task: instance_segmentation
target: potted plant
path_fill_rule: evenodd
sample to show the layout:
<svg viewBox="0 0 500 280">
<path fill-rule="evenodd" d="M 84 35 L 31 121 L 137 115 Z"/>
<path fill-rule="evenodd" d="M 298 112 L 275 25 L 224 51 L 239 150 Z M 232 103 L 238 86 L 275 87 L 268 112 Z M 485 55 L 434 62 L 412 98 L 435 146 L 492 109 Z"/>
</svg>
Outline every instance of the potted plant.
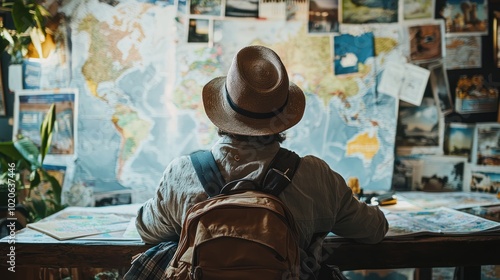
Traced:
<svg viewBox="0 0 500 280">
<path fill-rule="evenodd" d="M 49 150 L 54 129 L 55 123 L 55 105 L 53 103 L 41 124 L 40 131 L 41 144 L 38 146 L 28 138 L 22 137 L 13 141 L 0 143 L 0 189 L 7 195 L 12 192 L 14 187 L 16 191 L 16 204 L 20 203 L 28 212 L 27 222 L 34 222 L 44 218 L 63 209 L 64 207 L 61 202 L 61 197 L 62 189 L 60 184 L 54 176 L 50 175 L 43 166 L 44 159 Z M 0 204 L 5 207 L 5 204 Z"/>
<path fill-rule="evenodd" d="M 50 15 L 48 11 L 39 1 L 33 0 L 13 0 L 9 1 L 2 1 L 0 11 L 9 13 L 13 22 L 14 28 L 8 28 L 2 23 L 0 26 L 0 51 L 8 53 L 11 59 L 9 67 L 9 88 L 13 91 L 18 89 L 22 89 L 22 63 L 24 58 L 27 54 L 30 46 L 33 46 L 34 50 L 42 57 L 42 46 L 45 40 L 47 34 L 46 25 Z"/>
</svg>

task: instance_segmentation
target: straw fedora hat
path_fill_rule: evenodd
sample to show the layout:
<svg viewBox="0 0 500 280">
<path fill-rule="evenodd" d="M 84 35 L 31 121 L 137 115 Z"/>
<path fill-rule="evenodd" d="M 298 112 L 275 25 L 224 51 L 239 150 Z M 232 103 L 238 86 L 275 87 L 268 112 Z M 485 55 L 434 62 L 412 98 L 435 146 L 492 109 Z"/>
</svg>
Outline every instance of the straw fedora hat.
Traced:
<svg viewBox="0 0 500 280">
<path fill-rule="evenodd" d="M 296 85 L 289 81 L 286 69 L 278 55 L 272 50 L 266 47 L 254 45 L 242 48 L 234 57 L 226 76 L 214 78 L 205 85 L 202 92 L 203 103 L 206 114 L 213 124 L 223 131 L 233 134 L 252 136 L 261 136 L 279 133 L 297 124 L 302 118 L 305 107 L 305 97 L 303 91 Z"/>
</svg>

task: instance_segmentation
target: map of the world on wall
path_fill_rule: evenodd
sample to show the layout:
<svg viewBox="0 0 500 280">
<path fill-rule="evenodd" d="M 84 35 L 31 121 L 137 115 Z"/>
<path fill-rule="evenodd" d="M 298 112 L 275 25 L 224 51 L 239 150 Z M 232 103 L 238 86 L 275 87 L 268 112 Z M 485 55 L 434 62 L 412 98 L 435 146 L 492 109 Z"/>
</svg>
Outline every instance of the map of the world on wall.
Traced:
<svg viewBox="0 0 500 280">
<path fill-rule="evenodd" d="M 71 1 L 63 7 L 63 11 L 69 18 L 72 74 L 71 87 L 78 88 L 80 103 L 78 122 L 78 157 L 75 163 L 73 181 L 111 191 L 123 189 L 134 191 L 134 202 L 140 202 L 153 195 L 165 167 L 174 157 L 210 147 L 217 139 L 216 129 L 204 115 L 201 99 L 202 86 L 214 77 L 225 75 L 235 53 L 245 45 L 258 44 L 270 47 L 278 53 L 286 66 L 291 80 L 302 88 L 307 96 L 306 112 L 301 122 L 287 132 L 287 139 L 283 145 L 294 150 L 301 155 L 311 154 L 321 157 L 347 180 L 351 177 L 357 177 L 362 188 L 369 190 L 386 190 L 390 188 L 393 168 L 397 109 L 397 100 L 393 97 L 376 92 L 376 82 L 387 61 L 402 61 L 397 25 L 388 25 L 381 29 L 362 25 L 345 28 L 343 32 L 356 33 L 373 32 L 375 38 L 374 51 L 375 56 L 361 61 L 356 74 L 337 76 L 333 74 L 333 46 L 331 36 L 308 35 L 306 21 L 295 21 L 213 18 L 213 44 L 186 43 L 187 18 L 166 2 L 148 3 L 130 0 L 113 6 L 96 0 L 81 1 Z"/>
</svg>

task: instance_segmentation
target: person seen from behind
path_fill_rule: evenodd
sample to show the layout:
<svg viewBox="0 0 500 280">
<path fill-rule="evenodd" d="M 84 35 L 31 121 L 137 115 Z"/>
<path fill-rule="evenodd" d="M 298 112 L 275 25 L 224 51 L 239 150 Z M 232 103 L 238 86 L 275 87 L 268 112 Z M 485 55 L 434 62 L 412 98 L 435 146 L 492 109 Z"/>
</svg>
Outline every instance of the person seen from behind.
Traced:
<svg viewBox="0 0 500 280">
<path fill-rule="evenodd" d="M 301 119 L 305 110 L 306 100 L 303 91 L 295 84 L 290 81 L 284 65 L 280 58 L 272 49 L 257 45 L 252 45 L 240 49 L 235 56 L 226 76 L 214 78 L 205 85 L 202 92 L 203 104 L 207 116 L 218 129 L 220 137 L 216 143 L 211 147 L 211 151 L 226 182 L 244 178 L 259 182 L 285 139 L 285 131 L 297 124 Z M 279 197 L 290 210 L 299 229 L 299 244 L 301 252 L 301 271 L 305 269 L 317 274 L 321 263 L 326 259 L 322 250 L 322 242 L 329 232 L 358 242 L 371 244 L 381 242 L 388 230 L 388 223 L 382 211 L 376 206 L 371 206 L 357 200 L 341 175 L 335 171 L 321 158 L 311 155 L 301 157 L 299 165 L 289 186 L 282 191 Z M 136 221 L 137 229 L 144 242 L 152 244 L 178 240 L 187 210 L 195 204 L 208 198 L 199 180 L 188 155 L 183 155 L 171 161 L 165 170 L 155 195 L 143 204 L 139 210 Z"/>
</svg>

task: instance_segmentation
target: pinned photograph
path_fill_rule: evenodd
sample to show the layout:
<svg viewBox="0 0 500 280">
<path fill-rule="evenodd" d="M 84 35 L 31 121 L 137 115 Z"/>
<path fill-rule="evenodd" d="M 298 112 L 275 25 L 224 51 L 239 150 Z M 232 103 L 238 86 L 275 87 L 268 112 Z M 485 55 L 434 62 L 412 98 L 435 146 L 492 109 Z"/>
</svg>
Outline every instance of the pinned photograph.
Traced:
<svg viewBox="0 0 500 280">
<path fill-rule="evenodd" d="M 286 6 L 287 4 L 287 0 L 259 0 L 259 13 L 258 18 L 262 19 L 273 20 L 286 20 L 287 16 Z"/>
<path fill-rule="evenodd" d="M 420 183 L 420 187 L 415 190 L 433 192 L 462 191 L 464 183 L 464 176 L 466 169 L 467 159 L 466 157 L 444 156 L 426 156 L 422 157 L 423 162 Z"/>
<path fill-rule="evenodd" d="M 341 10 L 341 22 L 344 23 L 358 24 L 369 23 L 393 23 L 398 22 L 398 0 L 345 0 L 341 1 L 342 5 Z"/>
<path fill-rule="evenodd" d="M 445 53 L 444 36 L 444 29 L 442 21 L 434 21 L 432 22 L 419 24 L 407 25 L 407 28 L 410 51 L 409 57 L 412 62 L 419 62 L 417 63 L 427 62 L 440 59 L 444 57 Z"/>
<path fill-rule="evenodd" d="M 495 194 L 500 192 L 500 170 L 498 167 L 484 166 L 472 165 L 470 168 L 470 192 L 478 192 Z"/>
<path fill-rule="evenodd" d="M 442 154 L 443 137 L 444 127 L 444 121 L 439 112 L 434 98 L 424 97 L 420 106 L 415 106 L 405 102 L 401 102 L 399 107 L 396 137 L 397 155 L 426 154 Z"/>
<path fill-rule="evenodd" d="M 482 68 L 482 49 L 481 36 L 454 36 L 445 38 L 446 44 L 446 52 L 445 61 L 447 70 L 459 69 Z"/>
<path fill-rule="evenodd" d="M 449 89 L 448 76 L 446 69 L 442 63 L 437 63 L 429 66 L 430 74 L 430 82 L 432 89 L 433 94 L 437 101 L 442 114 L 447 115 L 453 111 L 453 103 L 451 94 Z"/>
<path fill-rule="evenodd" d="M 495 112 L 497 111 L 499 90 L 497 87 L 488 83 L 484 75 L 478 74 L 471 75 L 473 76 L 462 75 L 457 82 L 455 89 L 455 111 L 459 113 L 476 113 Z"/>
<path fill-rule="evenodd" d="M 475 163 L 477 165 L 500 166 L 500 123 L 476 123 L 475 135 L 474 136 L 473 154 L 472 163 Z"/>
<path fill-rule="evenodd" d="M 303 0 L 286 0 L 286 20 L 289 21 L 308 21 L 309 1 Z"/>
<path fill-rule="evenodd" d="M 208 19 L 198 18 L 191 18 L 189 19 L 188 30 L 188 43 L 209 43 L 210 39 L 211 28 L 211 24 L 212 20 Z"/>
<path fill-rule="evenodd" d="M 226 0 L 225 13 L 225 17 L 245 17 L 258 18 L 259 14 L 259 0 Z"/>
<path fill-rule="evenodd" d="M 444 151 L 445 155 L 464 156 L 470 160 L 474 141 L 475 124 L 462 123 L 453 122 L 446 125 Z"/>
<path fill-rule="evenodd" d="M 402 21 L 420 20 L 427 19 L 434 19 L 435 4 L 435 0 L 403 0 L 400 9 L 400 14 L 402 17 Z"/>
<path fill-rule="evenodd" d="M 354 74 L 359 72 L 358 66 L 374 56 L 374 36 L 372 32 L 368 32 L 357 36 L 350 34 L 342 34 L 334 36 L 333 52 L 334 56 L 334 74 L 339 75 Z"/>
<path fill-rule="evenodd" d="M 339 13 L 338 0 L 310 0 L 309 3 L 308 31 L 310 33 L 335 33 L 339 31 Z"/>
<path fill-rule="evenodd" d="M 444 19 L 446 36 L 467 35 L 488 35 L 488 0 L 471 0 L 467 1 L 459 0 L 446 0 L 445 4 L 439 12 L 439 16 Z"/>
<path fill-rule="evenodd" d="M 190 0 L 190 14 L 192 15 L 203 16 L 221 16 L 222 14 L 222 0 L 214 0 L 210 1 L 198 0 Z"/>
<path fill-rule="evenodd" d="M 396 156 L 395 158 L 393 176 L 392 181 L 391 190 L 396 191 L 410 191 L 418 189 L 420 186 L 420 181 L 423 161 L 421 160 L 419 156 Z"/>
<path fill-rule="evenodd" d="M 51 155 L 75 155 L 76 131 L 77 120 L 78 96 L 76 89 L 60 89 L 56 90 L 24 90 L 15 92 L 14 109 L 14 117 L 13 138 L 21 137 L 27 137 L 33 141 L 36 145 L 40 145 L 40 126 L 51 105 L 55 103 L 56 111 L 56 120 L 55 131 L 52 137 L 52 142 L 48 154 Z"/>
</svg>

